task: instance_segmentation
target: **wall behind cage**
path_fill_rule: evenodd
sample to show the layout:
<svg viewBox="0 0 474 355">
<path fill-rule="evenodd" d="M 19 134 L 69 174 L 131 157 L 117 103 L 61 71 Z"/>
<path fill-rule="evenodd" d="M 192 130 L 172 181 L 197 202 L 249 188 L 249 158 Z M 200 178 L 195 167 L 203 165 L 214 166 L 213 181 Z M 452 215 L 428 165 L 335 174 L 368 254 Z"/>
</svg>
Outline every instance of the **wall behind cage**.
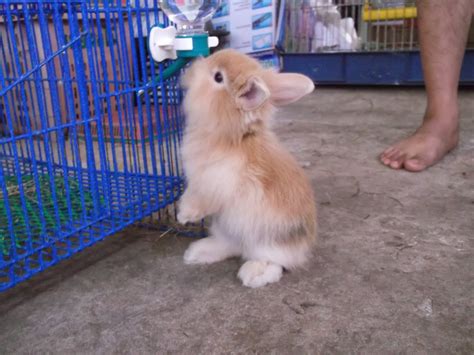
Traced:
<svg viewBox="0 0 474 355">
<path fill-rule="evenodd" d="M 115 118 L 120 104 L 124 110 L 125 103 L 115 100 L 110 105 L 104 104 L 100 105 L 100 112 L 96 112 L 97 107 L 94 103 L 91 76 L 91 66 L 95 66 L 97 81 L 100 95 L 104 95 L 104 78 L 108 78 L 109 91 L 117 92 L 127 85 L 133 85 L 133 78 L 123 73 L 131 73 L 131 49 L 132 41 L 129 36 L 124 37 L 125 41 L 123 48 L 118 47 L 117 38 L 112 37 L 112 41 L 108 40 L 110 36 L 106 32 L 106 25 L 104 16 L 99 20 L 93 36 L 89 36 L 93 46 L 97 45 L 99 30 L 104 40 L 101 64 L 91 63 L 91 59 L 99 59 L 88 56 L 86 44 L 86 35 L 78 39 L 82 50 L 82 67 L 79 75 L 73 50 L 62 51 L 61 45 L 69 43 L 72 39 L 70 21 L 64 13 L 61 23 L 63 34 L 63 41 L 47 39 L 43 28 L 38 21 L 33 20 L 27 25 L 23 18 L 14 18 L 9 25 L 3 16 L 0 22 L 0 40 L 5 46 L 3 58 L 3 70 L 7 85 L 14 83 L 19 77 L 30 71 L 30 75 L 23 80 L 27 89 L 23 91 L 17 87 L 9 92 L 11 102 L 15 105 L 12 109 L 18 117 L 13 122 L 15 135 L 25 133 L 28 124 L 33 131 L 41 128 L 38 112 L 40 111 L 40 94 L 44 96 L 42 101 L 48 122 L 48 126 L 52 126 L 58 117 L 55 108 L 59 109 L 61 124 L 67 124 L 76 121 L 81 122 L 84 117 L 101 117 L 110 112 Z M 47 35 L 51 37 L 58 36 L 58 23 L 53 21 L 52 16 L 47 16 Z M 79 88 L 77 76 L 82 74 L 86 83 L 84 93 L 87 105 L 81 107 Z M 6 121 L 5 104 L 0 104 L 0 115 L 3 111 L 1 135 L 8 135 Z M 58 56 L 49 59 L 45 46 L 47 42 L 50 46 L 49 52 L 67 56 L 67 60 Z M 51 60 L 54 64 L 54 73 L 49 72 L 46 65 L 35 68 L 39 64 L 45 64 Z M 72 91 L 72 97 L 67 97 L 67 90 L 63 89 L 67 79 Z M 19 44 L 16 51 L 6 45 L 13 40 Z M 54 100 L 51 92 L 53 85 L 57 94 Z M 125 70 L 117 71 L 118 66 L 129 66 Z M 36 82 L 39 76 L 42 82 L 39 87 Z M 71 101 L 73 111 L 69 110 L 69 101 Z M 28 26 L 32 28 L 32 33 L 28 34 Z M 70 68 L 63 68 L 65 61 Z M 125 17 L 125 27 L 129 20 Z M 82 27 L 80 17 L 78 26 Z M 33 63 L 34 56 L 38 59 Z M 82 111 L 87 106 L 87 112 Z M 36 40 L 31 41 L 32 35 Z M 33 75 L 34 69 L 38 72 Z"/>
<path fill-rule="evenodd" d="M 146 36 L 149 28 L 159 19 L 157 8 L 140 7 L 133 9 L 129 6 L 91 7 L 84 13 L 79 7 L 75 9 L 75 25 L 79 31 L 73 39 L 70 14 L 62 12 L 59 19 L 52 11 L 42 13 L 43 22 L 39 22 L 38 7 L 30 8 L 32 16 L 25 20 L 24 8 L 16 4 L 0 17 L 0 39 L 2 43 L 2 70 L 7 87 L 0 100 L 0 135 L 4 137 L 17 138 L 22 134 L 31 134 L 39 138 L 53 126 L 55 132 L 49 132 L 50 139 L 56 139 L 61 125 L 66 138 L 72 132 L 83 138 L 90 132 L 94 139 L 98 138 L 98 126 L 102 127 L 104 140 L 136 140 L 176 133 L 180 122 L 162 122 L 166 117 L 178 117 L 179 89 L 172 81 L 166 83 L 166 87 L 156 87 L 146 90 L 141 99 L 137 95 L 138 90 L 154 77 L 159 76 L 158 65 L 154 65 L 148 53 Z M 8 127 L 5 100 L 8 100 L 12 127 Z M 88 28 L 85 34 L 85 21 L 81 18 L 85 14 L 88 18 Z M 128 146 L 122 146 L 118 150 L 128 150 Z M 80 47 L 80 56 L 74 49 Z M 94 84 L 91 77 L 93 71 L 95 75 Z M 46 122 L 41 122 L 41 116 L 45 116 Z M 140 32 L 137 24 L 141 24 Z"/>
</svg>

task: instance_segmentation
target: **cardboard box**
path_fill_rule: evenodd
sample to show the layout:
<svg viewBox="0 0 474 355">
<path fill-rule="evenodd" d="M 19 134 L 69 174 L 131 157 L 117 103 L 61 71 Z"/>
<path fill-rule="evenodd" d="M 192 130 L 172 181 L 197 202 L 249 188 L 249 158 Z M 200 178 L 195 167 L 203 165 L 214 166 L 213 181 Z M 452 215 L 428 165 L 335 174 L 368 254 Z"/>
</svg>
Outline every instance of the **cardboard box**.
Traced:
<svg viewBox="0 0 474 355">
<path fill-rule="evenodd" d="M 223 0 L 223 3 L 214 16 L 213 21 L 214 28 L 229 30 L 230 34 L 228 46 L 241 52 L 246 53 L 255 53 L 273 50 L 275 46 L 275 32 L 277 11 L 276 0 Z"/>
</svg>

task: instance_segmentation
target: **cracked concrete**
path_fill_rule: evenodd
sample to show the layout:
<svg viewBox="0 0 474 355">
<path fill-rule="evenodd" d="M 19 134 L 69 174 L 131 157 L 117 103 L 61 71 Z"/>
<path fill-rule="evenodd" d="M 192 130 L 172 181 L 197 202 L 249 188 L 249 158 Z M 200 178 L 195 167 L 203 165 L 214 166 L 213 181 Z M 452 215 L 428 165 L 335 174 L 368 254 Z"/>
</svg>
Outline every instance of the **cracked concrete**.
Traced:
<svg viewBox="0 0 474 355">
<path fill-rule="evenodd" d="M 424 95 L 421 89 L 323 89 L 299 103 L 280 111 L 275 124 L 279 135 L 305 168 L 313 183 L 317 196 L 319 212 L 319 243 L 315 257 L 308 268 L 297 273 L 286 273 L 280 283 L 254 290 L 242 287 L 235 276 L 241 261 L 234 259 L 208 266 L 190 267 L 182 264 L 182 255 L 191 239 L 169 234 L 160 239 L 158 232 L 142 229 L 132 229 L 114 236 L 0 296 L 0 353 L 283 353 L 312 353 L 331 354 L 354 353 L 383 354 L 391 353 L 470 354 L 474 353 L 474 238 L 474 91 L 461 92 L 462 129 L 460 147 L 432 169 L 418 174 L 391 170 L 378 163 L 377 156 L 385 147 L 415 129 L 423 113 Z"/>
</svg>

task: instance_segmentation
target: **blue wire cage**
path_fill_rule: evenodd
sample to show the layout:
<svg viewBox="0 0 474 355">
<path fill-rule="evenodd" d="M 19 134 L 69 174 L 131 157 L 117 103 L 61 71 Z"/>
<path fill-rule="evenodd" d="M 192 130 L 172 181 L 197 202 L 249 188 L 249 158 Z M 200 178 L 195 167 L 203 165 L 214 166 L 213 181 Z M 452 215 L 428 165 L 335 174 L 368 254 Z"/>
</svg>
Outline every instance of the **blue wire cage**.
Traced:
<svg viewBox="0 0 474 355">
<path fill-rule="evenodd" d="M 164 82 L 159 78 L 163 68 L 152 61 L 148 53 L 146 37 L 149 28 L 158 23 L 165 24 L 166 20 L 158 9 L 157 0 L 126 1 L 114 0 L 0 0 L 0 195 L 0 290 L 4 290 L 137 221 L 160 211 L 173 204 L 181 194 L 183 183 L 178 155 L 183 121 L 180 109 L 181 93 L 176 78 Z M 147 82 L 159 82 L 153 87 L 146 87 Z"/>
</svg>

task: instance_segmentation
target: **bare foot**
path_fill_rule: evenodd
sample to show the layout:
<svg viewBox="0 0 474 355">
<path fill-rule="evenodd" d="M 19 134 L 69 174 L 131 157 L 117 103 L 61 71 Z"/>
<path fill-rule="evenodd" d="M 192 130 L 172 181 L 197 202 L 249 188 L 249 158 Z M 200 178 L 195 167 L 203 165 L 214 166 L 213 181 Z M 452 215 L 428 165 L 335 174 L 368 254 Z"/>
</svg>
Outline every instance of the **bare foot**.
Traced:
<svg viewBox="0 0 474 355">
<path fill-rule="evenodd" d="M 417 172 L 424 170 L 438 162 L 448 153 L 457 146 L 459 138 L 457 116 L 454 120 L 447 120 L 425 119 L 424 123 L 418 129 L 413 135 L 391 146 L 381 154 L 380 159 L 382 163 L 394 169 L 399 169 L 403 168 L 408 171 Z"/>
</svg>

